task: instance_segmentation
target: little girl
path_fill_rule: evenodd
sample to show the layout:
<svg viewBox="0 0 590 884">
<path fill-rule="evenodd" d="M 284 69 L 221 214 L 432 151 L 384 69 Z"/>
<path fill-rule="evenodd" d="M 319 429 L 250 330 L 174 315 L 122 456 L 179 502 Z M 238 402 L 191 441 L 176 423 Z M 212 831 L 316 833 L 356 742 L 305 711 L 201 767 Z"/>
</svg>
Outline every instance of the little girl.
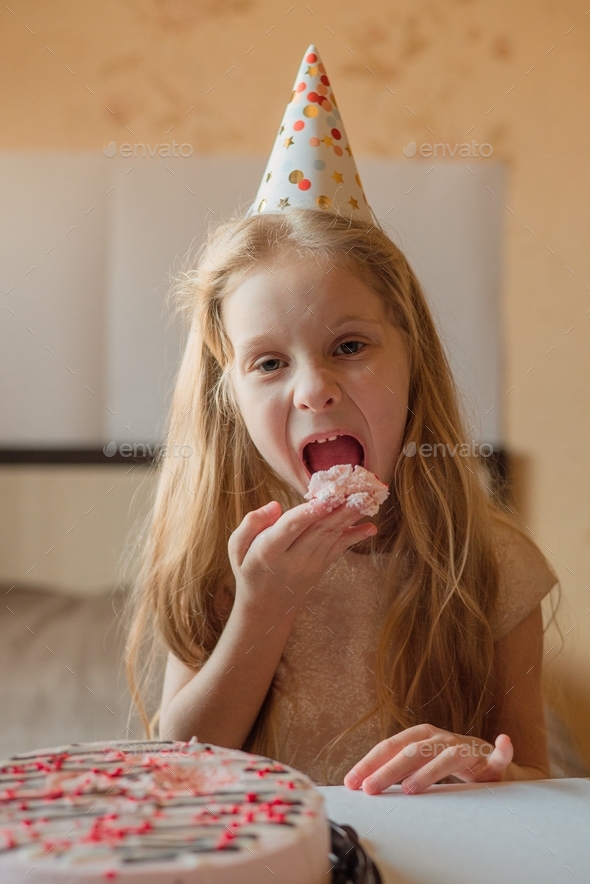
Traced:
<svg viewBox="0 0 590 884">
<path fill-rule="evenodd" d="M 171 403 L 167 444 L 189 445 L 192 455 L 159 467 L 158 488 L 140 571 L 129 603 L 133 618 L 126 652 L 131 690 L 149 738 L 197 740 L 266 755 L 304 771 L 319 784 L 342 784 L 374 794 L 400 781 L 409 794 L 439 782 L 545 778 L 550 775 L 542 700 L 543 623 L 540 602 L 557 581 L 538 549 L 505 515 L 488 488 L 486 474 L 468 442 L 451 372 L 420 285 L 403 254 L 376 222 L 310 206 L 264 212 L 235 216 L 209 233 L 194 268 L 182 273 L 176 290 L 189 332 Z M 332 511 L 304 499 L 312 473 L 340 463 L 361 464 L 388 485 L 390 494 L 376 516 L 363 518 L 347 504 Z M 151 722 L 143 696 L 153 674 L 158 646 L 168 654 L 160 706 Z M 146 668 L 139 659 L 145 639 L 152 651 Z"/>
</svg>

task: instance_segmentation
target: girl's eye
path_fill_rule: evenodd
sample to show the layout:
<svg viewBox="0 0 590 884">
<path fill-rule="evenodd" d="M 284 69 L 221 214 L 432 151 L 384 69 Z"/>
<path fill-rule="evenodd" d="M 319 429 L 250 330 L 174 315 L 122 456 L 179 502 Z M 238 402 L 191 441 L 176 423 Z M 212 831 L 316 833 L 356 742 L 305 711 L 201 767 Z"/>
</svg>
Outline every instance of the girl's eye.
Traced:
<svg viewBox="0 0 590 884">
<path fill-rule="evenodd" d="M 281 361 L 282 360 L 276 359 L 270 359 L 264 361 L 257 366 L 257 370 L 261 370 L 264 365 L 268 365 L 270 363 L 277 363 Z M 261 373 L 272 373 L 270 372 L 264 371 Z"/>
<path fill-rule="evenodd" d="M 360 344 L 362 348 L 366 345 L 362 342 L 355 340 L 348 340 L 350 341 L 346 341 L 339 345 L 339 347 L 343 347 L 347 348 L 351 345 Z M 347 355 L 354 355 L 360 351 L 356 349 L 355 353 L 351 353 L 350 351 L 347 351 Z"/>
<path fill-rule="evenodd" d="M 361 351 L 357 350 L 351 353 L 348 348 L 352 345 L 359 345 L 364 348 L 366 345 L 362 342 L 355 340 L 350 340 L 342 343 L 335 349 L 339 349 L 340 347 L 347 348 L 345 355 L 354 355 Z M 265 360 L 254 368 L 261 373 L 274 373 L 275 369 L 266 370 L 262 367 L 274 363 L 279 363 L 283 361 L 276 358 Z"/>
</svg>

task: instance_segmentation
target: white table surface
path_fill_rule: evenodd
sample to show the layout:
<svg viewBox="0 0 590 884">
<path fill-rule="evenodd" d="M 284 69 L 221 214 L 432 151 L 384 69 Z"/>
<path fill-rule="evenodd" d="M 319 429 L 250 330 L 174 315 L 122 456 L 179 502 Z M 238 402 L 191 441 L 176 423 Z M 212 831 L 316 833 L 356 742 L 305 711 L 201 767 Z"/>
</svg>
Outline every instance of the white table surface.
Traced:
<svg viewBox="0 0 590 884">
<path fill-rule="evenodd" d="M 406 795 L 399 784 L 374 797 L 342 786 L 319 787 L 325 798 L 327 817 L 337 823 L 351 825 L 356 831 L 363 846 L 378 865 L 385 884 L 570 884 L 590 883 L 590 779 L 570 778 L 481 784 L 437 784 L 417 795 Z"/>
</svg>

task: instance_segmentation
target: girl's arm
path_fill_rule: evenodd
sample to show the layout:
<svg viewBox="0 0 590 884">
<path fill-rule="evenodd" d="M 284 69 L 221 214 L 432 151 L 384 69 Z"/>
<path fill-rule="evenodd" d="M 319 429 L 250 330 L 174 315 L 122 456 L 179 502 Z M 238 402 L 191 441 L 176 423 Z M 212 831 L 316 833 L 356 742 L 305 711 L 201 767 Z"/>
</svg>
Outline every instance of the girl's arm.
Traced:
<svg viewBox="0 0 590 884">
<path fill-rule="evenodd" d="M 295 607 L 288 613 L 270 619 L 261 607 L 248 602 L 241 602 L 237 597 L 220 638 L 206 663 L 196 672 L 187 667 L 169 653 L 165 676 L 160 715 L 159 732 L 160 739 L 189 740 L 194 734 L 199 742 L 241 749 L 254 724 L 272 681 L 275 672 L 292 629 L 297 612 Z M 290 605 L 286 598 L 283 611 Z"/>
<path fill-rule="evenodd" d="M 341 552 L 377 530 L 374 525 L 354 525 L 359 516 L 358 509 L 343 504 L 328 512 L 325 504 L 301 504 L 281 514 L 281 506 L 273 500 L 266 506 L 248 513 L 228 541 L 228 552 L 236 583 L 235 599 L 228 619 L 217 643 L 206 663 L 195 673 L 178 662 L 168 661 L 159 726 L 160 737 L 188 741 L 193 735 L 200 742 L 241 749 L 255 723 L 292 630 L 300 605 L 305 603 L 306 595 Z"/>
<path fill-rule="evenodd" d="M 514 756 L 506 771 L 505 780 L 541 779 L 550 777 L 550 764 L 548 754 L 544 715 L 541 675 L 543 660 L 543 622 L 541 605 L 539 604 L 509 634 L 495 643 L 496 684 L 493 704 L 497 711 L 495 733 L 504 733 L 510 736 L 514 749 Z"/>
</svg>

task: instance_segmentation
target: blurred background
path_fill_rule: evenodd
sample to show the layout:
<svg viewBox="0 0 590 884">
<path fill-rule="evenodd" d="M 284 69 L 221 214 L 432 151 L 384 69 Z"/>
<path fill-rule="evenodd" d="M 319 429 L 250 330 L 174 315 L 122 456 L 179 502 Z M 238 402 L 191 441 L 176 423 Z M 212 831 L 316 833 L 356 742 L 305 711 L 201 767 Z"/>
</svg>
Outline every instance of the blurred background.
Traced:
<svg viewBox="0 0 590 884">
<path fill-rule="evenodd" d="M 546 703 L 553 776 L 590 776 L 590 481 L 588 388 L 590 360 L 589 176 L 590 124 L 584 110 L 590 66 L 590 14 L 577 2 L 379 2 L 364 9 L 350 2 L 301 5 L 202 0 L 21 1 L 0 11 L 0 89 L 4 124 L 0 130 L 0 279 L 5 303 L 0 328 L 0 585 L 5 602 L 0 611 L 0 754 L 79 740 L 143 737 L 137 721 L 127 719 L 129 703 L 121 661 L 123 636 L 119 614 L 134 567 L 127 554 L 153 499 L 156 475 L 148 465 L 163 437 L 166 409 L 183 341 L 181 329 L 165 302 L 171 276 L 206 229 L 253 200 L 305 50 L 315 42 L 328 73 L 370 205 L 415 268 L 425 288 L 463 395 L 474 442 L 488 447 L 491 472 L 507 481 L 501 499 L 520 519 L 559 576 L 564 593 L 558 617 L 564 640 L 552 626 L 545 634 Z"/>
</svg>

